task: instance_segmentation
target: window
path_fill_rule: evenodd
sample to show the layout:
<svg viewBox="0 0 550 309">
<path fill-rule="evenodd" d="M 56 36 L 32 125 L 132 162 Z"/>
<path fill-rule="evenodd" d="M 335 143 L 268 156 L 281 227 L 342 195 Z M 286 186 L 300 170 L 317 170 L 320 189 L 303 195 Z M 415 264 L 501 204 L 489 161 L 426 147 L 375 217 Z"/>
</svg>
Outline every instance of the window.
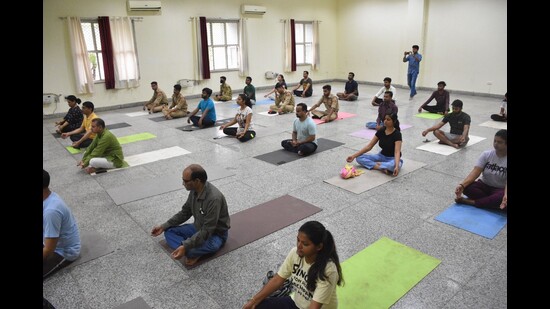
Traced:
<svg viewBox="0 0 550 309">
<path fill-rule="evenodd" d="M 218 71 L 239 70 L 239 61 L 238 50 L 239 46 L 238 27 L 238 21 L 207 21 L 207 32 L 208 48 L 210 67 L 210 71 Z"/>
<path fill-rule="evenodd" d="M 99 28 L 97 21 L 82 21 L 81 24 L 88 51 L 88 55 L 91 67 L 92 76 L 94 77 L 94 81 L 101 81 L 105 80 L 104 75 L 103 60 L 102 56 L 100 35 Z"/>
<path fill-rule="evenodd" d="M 295 32 L 296 54 L 296 64 L 298 65 L 309 64 L 313 64 L 312 46 L 313 36 L 312 22 L 295 22 Z"/>
</svg>

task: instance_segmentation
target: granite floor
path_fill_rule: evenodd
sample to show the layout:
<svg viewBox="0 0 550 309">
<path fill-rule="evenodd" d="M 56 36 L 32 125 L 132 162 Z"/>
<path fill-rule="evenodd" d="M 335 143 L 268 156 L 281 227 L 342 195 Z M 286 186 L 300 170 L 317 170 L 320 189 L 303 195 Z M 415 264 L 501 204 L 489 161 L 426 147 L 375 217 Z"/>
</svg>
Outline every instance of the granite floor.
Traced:
<svg viewBox="0 0 550 309">
<path fill-rule="evenodd" d="M 51 175 L 51 189 L 59 194 L 73 211 L 81 230 L 98 232 L 115 251 L 97 259 L 59 272 L 43 282 L 43 295 L 58 309 L 100 309 L 115 308 L 140 296 L 151 308 L 225 308 L 238 309 L 259 289 L 265 273 L 282 262 L 295 241 L 297 230 L 306 220 L 319 220 L 334 234 L 341 262 L 384 236 L 440 259 L 441 264 L 397 302 L 391 308 L 507 308 L 507 226 L 492 240 L 439 222 L 433 219 L 453 202 L 454 188 L 471 170 L 482 151 L 492 148 L 492 142 L 496 129 L 479 125 L 489 120 L 490 114 L 499 112 L 501 98 L 451 93 L 451 100 L 460 99 L 464 102 L 464 111 L 472 117 L 470 134 L 486 138 L 480 142 L 447 156 L 415 149 L 423 144 L 422 131 L 438 121 L 415 117 L 419 105 L 430 96 L 432 90 L 420 90 L 413 100 L 409 100 L 408 89 L 398 88 L 396 99 L 401 123 L 413 126 L 403 131 L 403 158 L 426 163 L 424 167 L 360 194 L 355 194 L 324 182 L 328 178 L 336 176 L 345 163 L 345 158 L 365 145 L 368 140 L 348 135 L 363 128 L 366 121 L 374 121 L 378 109 L 369 103 L 380 86 L 360 84 L 360 100 L 353 102 L 340 101 L 341 110 L 358 116 L 318 126 L 318 137 L 339 141 L 344 145 L 298 160 L 277 166 L 253 157 L 281 148 L 280 141 L 291 136 L 293 114 L 271 117 L 256 114 L 268 110 L 268 105 L 255 105 L 253 120 L 258 136 L 245 144 L 228 137 L 217 139 L 218 127 L 185 133 L 175 128 L 186 125 L 186 118 L 160 122 L 148 120 L 161 114 L 128 117 L 127 113 L 140 111 L 141 107 L 135 107 L 98 112 L 107 124 L 125 122 L 132 126 L 111 130 L 115 135 L 122 136 L 144 132 L 155 134 L 156 138 L 123 145 L 125 157 L 177 145 L 191 152 L 185 155 L 90 177 L 76 166 L 83 154 L 72 155 L 64 147 L 71 142 L 53 137 L 55 119 L 43 119 L 43 166 Z M 152 226 L 163 222 L 179 210 L 187 195 L 185 188 L 116 206 L 107 189 L 149 178 L 180 172 L 190 163 L 226 168 L 235 175 L 211 181 L 225 194 L 232 214 L 287 194 L 322 208 L 321 212 L 188 271 L 165 253 L 156 238 L 149 236 Z M 232 117 L 236 108 L 233 101 L 216 104 L 218 119 Z M 314 97 L 296 100 L 311 105 L 322 96 L 322 84 L 314 84 Z M 332 82 L 333 94 L 342 90 L 344 82 Z M 190 110 L 197 106 L 198 99 L 189 99 Z M 257 95 L 260 99 L 269 90 L 260 90 Z M 64 111 L 68 108 L 61 102 L 59 108 Z"/>
</svg>

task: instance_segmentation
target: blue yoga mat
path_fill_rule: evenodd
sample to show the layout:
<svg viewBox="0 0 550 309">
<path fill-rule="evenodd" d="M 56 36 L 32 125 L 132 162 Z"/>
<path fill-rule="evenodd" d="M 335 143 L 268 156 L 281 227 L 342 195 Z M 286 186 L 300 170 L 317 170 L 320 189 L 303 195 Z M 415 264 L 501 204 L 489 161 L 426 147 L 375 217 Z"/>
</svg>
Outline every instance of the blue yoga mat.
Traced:
<svg viewBox="0 0 550 309">
<path fill-rule="evenodd" d="M 483 209 L 468 205 L 453 203 L 452 205 L 436 217 L 435 220 L 451 225 L 490 239 L 493 239 L 498 233 L 507 223 L 507 213 L 502 211 Z"/>
</svg>

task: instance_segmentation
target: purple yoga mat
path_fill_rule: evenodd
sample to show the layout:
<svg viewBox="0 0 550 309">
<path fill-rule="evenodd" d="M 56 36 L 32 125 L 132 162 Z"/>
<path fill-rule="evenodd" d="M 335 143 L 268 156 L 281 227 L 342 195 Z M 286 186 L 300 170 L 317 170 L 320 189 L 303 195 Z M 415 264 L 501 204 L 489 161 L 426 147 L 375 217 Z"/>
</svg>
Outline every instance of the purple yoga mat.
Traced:
<svg viewBox="0 0 550 309">
<path fill-rule="evenodd" d="M 364 128 L 360 130 L 349 134 L 349 135 L 361 138 L 368 139 L 372 139 L 374 136 L 377 130 Z M 412 125 L 404 124 L 400 124 L 400 127 L 401 131 L 412 127 Z"/>
<path fill-rule="evenodd" d="M 225 244 L 219 251 L 212 255 L 202 257 L 192 266 L 185 265 L 185 258 L 179 260 L 183 266 L 189 269 L 196 267 L 205 262 L 227 253 L 268 235 L 314 214 L 322 210 L 322 209 L 304 201 L 289 195 L 285 195 L 280 197 L 234 214 L 230 216 L 230 223 L 229 236 Z M 173 252 L 164 239 L 158 242 L 168 253 Z"/>
</svg>

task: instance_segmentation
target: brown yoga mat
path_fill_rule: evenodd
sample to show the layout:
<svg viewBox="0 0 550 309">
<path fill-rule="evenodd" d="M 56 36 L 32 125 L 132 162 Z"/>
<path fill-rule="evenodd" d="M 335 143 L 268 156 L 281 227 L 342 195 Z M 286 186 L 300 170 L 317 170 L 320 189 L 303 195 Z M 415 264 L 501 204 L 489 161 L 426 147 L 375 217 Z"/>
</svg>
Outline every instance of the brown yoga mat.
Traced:
<svg viewBox="0 0 550 309">
<path fill-rule="evenodd" d="M 314 214 L 322 210 L 322 209 L 304 201 L 289 195 L 285 195 L 280 197 L 234 214 L 230 216 L 230 221 L 231 227 L 229 231 L 229 236 L 225 244 L 219 251 L 214 254 L 202 257 L 192 266 L 185 265 L 185 258 L 179 260 L 187 269 L 191 269 L 209 260 L 227 253 L 268 235 Z M 159 242 L 164 249 L 169 253 L 173 251 L 163 239 Z"/>
</svg>

